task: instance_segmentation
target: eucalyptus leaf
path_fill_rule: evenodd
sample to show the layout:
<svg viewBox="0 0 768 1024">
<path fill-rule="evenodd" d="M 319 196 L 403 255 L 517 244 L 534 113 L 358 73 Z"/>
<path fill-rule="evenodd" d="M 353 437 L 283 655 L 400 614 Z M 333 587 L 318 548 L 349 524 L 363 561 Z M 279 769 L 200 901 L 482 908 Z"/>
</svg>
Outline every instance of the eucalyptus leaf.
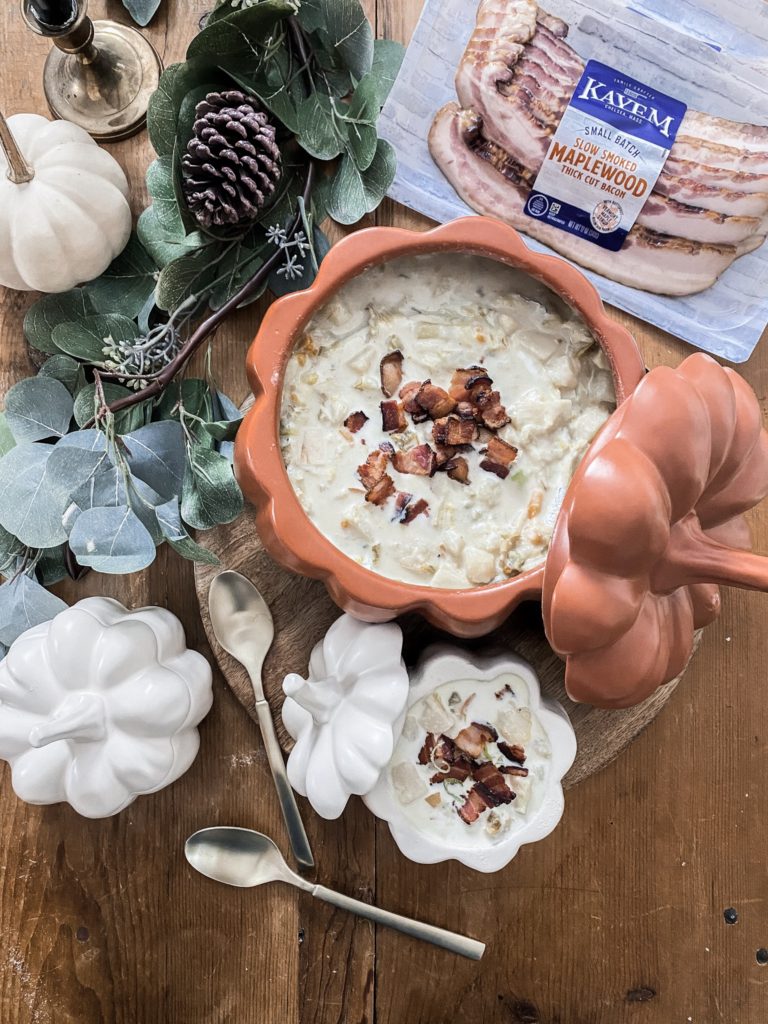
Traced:
<svg viewBox="0 0 768 1024">
<path fill-rule="evenodd" d="M 234 478 L 232 467 L 226 458 L 202 444 L 191 444 L 183 483 L 181 509 L 183 520 L 196 529 L 205 529 L 234 520 L 243 508 L 242 494 Z"/>
<path fill-rule="evenodd" d="M 244 245 L 240 244 L 220 262 L 218 269 L 218 281 L 214 283 L 209 299 L 210 306 L 214 310 L 219 309 L 243 287 L 257 272 L 264 263 L 264 247 L 256 250 Z M 266 289 L 268 283 L 264 281 L 261 286 L 253 290 L 243 305 L 254 301 L 262 295 Z"/>
<path fill-rule="evenodd" d="M 107 448 L 107 440 L 105 434 L 101 431 L 95 428 L 90 429 L 74 431 L 67 434 L 56 443 L 56 447 L 73 447 L 101 453 L 106 452 Z"/>
<path fill-rule="evenodd" d="M 123 5 L 132 17 L 140 26 L 147 26 L 160 6 L 161 0 L 123 0 Z"/>
<path fill-rule="evenodd" d="M 349 150 L 358 169 L 364 171 L 369 168 L 375 155 L 378 141 L 376 122 L 380 113 L 379 96 L 379 84 L 371 72 L 359 82 L 351 99 L 346 115 L 347 132 L 349 143 Z"/>
<path fill-rule="evenodd" d="M 392 146 L 384 140 L 379 139 L 373 161 L 367 171 L 360 171 L 351 157 L 347 154 L 342 159 L 339 170 L 332 182 L 328 197 L 328 213 L 341 224 L 351 224 L 356 222 L 367 213 L 371 212 L 380 204 L 393 180 L 396 167 L 396 158 Z"/>
<path fill-rule="evenodd" d="M 210 385 L 204 380 L 197 378 L 185 378 L 182 382 L 174 381 L 165 391 L 158 405 L 158 410 L 162 418 L 179 421 L 181 405 L 185 412 L 204 421 L 212 419 L 214 415 Z"/>
<path fill-rule="evenodd" d="M 96 387 L 94 383 L 89 383 L 77 395 L 74 405 L 74 415 L 76 423 L 81 427 L 95 418 L 97 412 L 96 393 Z M 150 400 L 146 403 L 138 403 L 114 414 L 115 429 L 120 434 L 127 433 L 144 425 Z M 106 403 L 110 405 L 122 399 L 135 394 L 124 386 L 110 382 L 102 382 L 102 389 Z"/>
<path fill-rule="evenodd" d="M 67 608 L 65 602 L 48 591 L 30 576 L 23 573 L 0 587 L 0 643 L 8 647 L 28 629 L 48 621 Z"/>
<path fill-rule="evenodd" d="M 154 149 L 159 156 L 171 156 L 175 145 L 178 107 L 177 102 L 177 90 L 180 83 L 187 75 L 187 66 L 183 63 L 176 63 L 168 66 L 161 75 L 158 87 L 150 98 L 147 116 L 147 127 L 150 140 Z"/>
<path fill-rule="evenodd" d="M 185 239 L 186 232 L 174 184 L 174 156 L 163 156 L 157 158 L 148 168 L 146 177 L 148 190 L 153 200 L 153 207 L 158 223 L 165 231 L 167 236 L 178 241 Z"/>
<path fill-rule="evenodd" d="M 29 344 L 40 351 L 53 354 L 59 350 L 52 339 L 53 330 L 57 325 L 68 322 L 76 322 L 84 320 L 96 311 L 85 289 L 77 288 L 67 292 L 45 296 L 34 303 L 29 309 L 25 317 L 23 327 L 24 334 Z"/>
<path fill-rule="evenodd" d="M 199 231 L 193 231 L 180 238 L 169 236 L 159 220 L 154 206 L 150 206 L 140 215 L 137 226 L 137 233 L 145 248 L 156 264 L 158 268 L 162 269 L 176 259 L 202 247 L 208 243 L 208 239 Z"/>
<path fill-rule="evenodd" d="M 155 511 L 160 528 L 164 537 L 168 542 L 182 557 L 195 562 L 214 565 L 219 565 L 219 559 L 210 551 L 192 539 L 188 534 L 181 519 L 179 501 L 177 497 L 158 507 Z"/>
<path fill-rule="evenodd" d="M 193 250 L 182 255 L 165 266 L 161 272 L 157 283 L 156 300 L 159 308 L 169 311 L 174 310 L 192 295 L 198 295 L 205 292 L 206 288 L 217 276 L 217 264 L 222 253 L 222 243 L 214 243 L 201 249 Z"/>
<path fill-rule="evenodd" d="M 0 458 L 11 450 L 16 444 L 16 440 L 13 435 L 9 426 L 4 412 L 0 412 Z"/>
<path fill-rule="evenodd" d="M 167 420 L 147 425 L 120 438 L 131 473 L 152 487 L 165 501 L 181 493 L 186 463 L 186 455 L 183 429 L 177 421 Z"/>
<path fill-rule="evenodd" d="M 329 160 L 338 156 L 344 149 L 347 133 L 344 121 L 340 119 L 333 109 L 334 101 L 327 95 L 316 91 L 301 102 L 297 108 L 298 142 L 311 156 L 321 160 Z"/>
<path fill-rule="evenodd" d="M 65 513 L 65 527 L 70 531 L 81 513 L 91 508 L 127 506 L 131 508 L 153 538 L 156 545 L 163 540 L 155 513 L 156 506 L 162 504 L 164 499 L 145 483 L 131 474 L 110 465 L 103 467 L 72 495 L 72 504 Z"/>
<path fill-rule="evenodd" d="M 59 350 L 76 358 L 94 364 L 103 364 L 105 359 L 105 350 L 111 341 L 118 342 L 134 342 L 138 335 L 138 328 L 133 320 L 123 315 L 113 314 L 100 314 L 84 318 L 79 322 L 62 323 L 53 330 L 53 341 Z"/>
<path fill-rule="evenodd" d="M 105 573 L 118 574 L 138 571 L 151 564 L 155 556 L 155 543 L 149 532 L 130 507 L 125 505 L 114 507 L 95 507 L 82 512 L 75 522 L 69 538 L 69 544 L 79 564 Z"/>
<path fill-rule="evenodd" d="M 224 20 L 213 19 L 191 42 L 187 51 L 187 58 L 197 57 L 225 67 L 229 64 L 240 65 L 244 70 L 257 68 L 265 57 L 259 54 L 254 41 L 266 41 L 270 32 L 282 18 L 295 14 L 296 4 L 290 0 L 261 0 L 258 4 L 248 8 L 243 8 Z"/>
<path fill-rule="evenodd" d="M 11 565 L 15 564 L 17 557 L 23 553 L 25 547 L 20 540 L 0 525 L 0 575 L 8 575 L 8 570 Z"/>
<path fill-rule="evenodd" d="M 37 441 L 53 437 L 60 437 L 68 432 L 73 413 L 73 398 L 66 386 L 54 378 L 39 375 L 19 381 L 7 393 L 5 399 L 5 413 L 6 419 L 16 441 Z"/>
<path fill-rule="evenodd" d="M 372 29 L 359 0 L 302 0 L 298 18 L 305 26 L 312 24 L 328 47 L 332 50 L 350 72 L 359 80 L 370 71 L 374 54 Z"/>
<path fill-rule="evenodd" d="M 84 384 L 85 380 L 81 364 L 73 358 L 63 353 L 57 353 L 46 360 L 38 372 L 38 377 L 48 377 L 61 382 L 73 397 Z"/>
<path fill-rule="evenodd" d="M 94 306 L 99 313 L 108 314 L 118 314 L 130 318 L 136 318 L 154 289 L 157 269 L 151 256 L 146 250 L 137 234 L 133 232 L 127 246 L 100 277 L 87 286 L 87 292 Z"/>
<path fill-rule="evenodd" d="M 27 546 L 35 548 L 48 548 L 64 542 L 67 536 L 62 521 L 63 514 L 69 503 L 70 494 L 84 483 L 97 469 L 104 458 L 102 454 L 79 448 L 54 446 L 31 442 L 23 442 L 0 459 L 0 524 Z"/>
<path fill-rule="evenodd" d="M 383 107 L 400 70 L 405 53 L 405 49 L 401 43 L 387 39 L 375 39 L 374 44 L 374 53 L 372 66 L 370 74 L 378 85 L 377 103 L 379 108 Z"/>
</svg>

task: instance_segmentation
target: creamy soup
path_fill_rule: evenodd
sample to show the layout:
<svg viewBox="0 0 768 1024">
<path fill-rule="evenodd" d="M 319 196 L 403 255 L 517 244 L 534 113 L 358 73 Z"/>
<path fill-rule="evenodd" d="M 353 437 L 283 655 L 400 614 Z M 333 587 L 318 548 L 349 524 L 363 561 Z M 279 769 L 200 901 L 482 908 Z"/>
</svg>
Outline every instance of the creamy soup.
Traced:
<svg viewBox="0 0 768 1024">
<path fill-rule="evenodd" d="M 466 680 L 444 684 L 411 707 L 389 767 L 389 782 L 406 818 L 420 831 L 443 839 L 455 848 L 487 848 L 503 840 L 529 820 L 541 804 L 551 763 L 549 738 L 530 709 L 527 684 L 518 675 L 505 674 L 491 681 Z"/>
<path fill-rule="evenodd" d="M 287 365 L 282 401 L 281 444 L 288 475 L 307 516 L 338 549 L 370 570 L 392 579 L 444 588 L 466 588 L 506 579 L 543 562 L 566 487 L 593 436 L 615 408 L 615 393 L 606 357 L 582 321 L 548 290 L 510 267 L 481 257 L 441 254 L 397 259 L 374 267 L 350 281 L 311 321 Z"/>
</svg>

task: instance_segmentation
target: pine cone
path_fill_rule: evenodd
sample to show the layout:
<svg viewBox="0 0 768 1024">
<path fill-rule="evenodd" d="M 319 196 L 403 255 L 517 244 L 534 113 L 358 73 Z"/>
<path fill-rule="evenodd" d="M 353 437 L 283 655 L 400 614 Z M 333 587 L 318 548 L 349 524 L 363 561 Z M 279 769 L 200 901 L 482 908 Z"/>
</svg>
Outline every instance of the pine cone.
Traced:
<svg viewBox="0 0 768 1024">
<path fill-rule="evenodd" d="M 280 151 L 275 140 L 275 129 L 264 112 L 256 108 L 250 97 L 238 90 L 210 93 L 197 105 L 193 133 L 181 162 L 183 189 L 189 210 L 203 228 L 242 227 L 255 221 L 272 197 L 282 174 Z"/>
</svg>

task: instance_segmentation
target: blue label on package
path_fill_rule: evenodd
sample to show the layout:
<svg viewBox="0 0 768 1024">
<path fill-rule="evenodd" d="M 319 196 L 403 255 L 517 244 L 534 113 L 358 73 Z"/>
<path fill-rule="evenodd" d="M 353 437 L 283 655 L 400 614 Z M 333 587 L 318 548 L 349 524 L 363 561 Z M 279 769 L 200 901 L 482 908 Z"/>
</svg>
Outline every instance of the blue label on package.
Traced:
<svg viewBox="0 0 768 1024">
<path fill-rule="evenodd" d="M 559 124 L 524 209 L 528 215 L 614 251 L 621 249 L 660 175 L 687 110 L 687 105 L 597 61 L 589 61 Z"/>
</svg>

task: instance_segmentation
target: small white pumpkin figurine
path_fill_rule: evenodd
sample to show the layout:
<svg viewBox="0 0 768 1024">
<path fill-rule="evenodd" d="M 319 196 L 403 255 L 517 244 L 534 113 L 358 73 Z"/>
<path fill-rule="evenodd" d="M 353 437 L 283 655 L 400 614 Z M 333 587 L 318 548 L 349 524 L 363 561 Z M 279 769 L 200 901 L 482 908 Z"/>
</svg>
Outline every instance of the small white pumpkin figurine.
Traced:
<svg viewBox="0 0 768 1024">
<path fill-rule="evenodd" d="M 282 710 L 283 723 L 296 742 L 287 762 L 287 774 L 294 789 L 309 800 L 314 809 L 324 818 L 334 819 L 340 816 L 351 794 L 364 795 L 375 785 L 383 768 L 389 761 L 402 727 L 409 687 L 408 673 L 402 658 L 402 631 L 395 623 L 369 624 L 344 614 L 332 624 L 324 638 L 312 651 L 307 680 L 296 674 L 286 676 L 283 686 L 286 697 Z"/>
<path fill-rule="evenodd" d="M 212 674 L 207 660 L 187 647 L 180 621 L 166 609 L 151 607 L 130 611 L 113 599 L 92 596 L 59 613 L 53 620 L 29 629 L 14 642 L 0 668 L 0 756 L 11 763 L 13 789 L 22 800 L 36 805 L 68 801 L 77 812 L 92 819 L 115 815 L 141 794 L 152 793 L 172 783 L 190 767 L 200 747 L 197 725 L 207 713 L 212 703 Z"/>
<path fill-rule="evenodd" d="M 119 164 L 80 127 L 67 121 L 51 121 L 37 114 L 15 114 L 6 121 L 0 113 L 0 285 L 15 289 L 58 293 L 98 277 L 126 246 L 131 230 L 131 213 L 128 201 L 128 181 Z"/>
</svg>

